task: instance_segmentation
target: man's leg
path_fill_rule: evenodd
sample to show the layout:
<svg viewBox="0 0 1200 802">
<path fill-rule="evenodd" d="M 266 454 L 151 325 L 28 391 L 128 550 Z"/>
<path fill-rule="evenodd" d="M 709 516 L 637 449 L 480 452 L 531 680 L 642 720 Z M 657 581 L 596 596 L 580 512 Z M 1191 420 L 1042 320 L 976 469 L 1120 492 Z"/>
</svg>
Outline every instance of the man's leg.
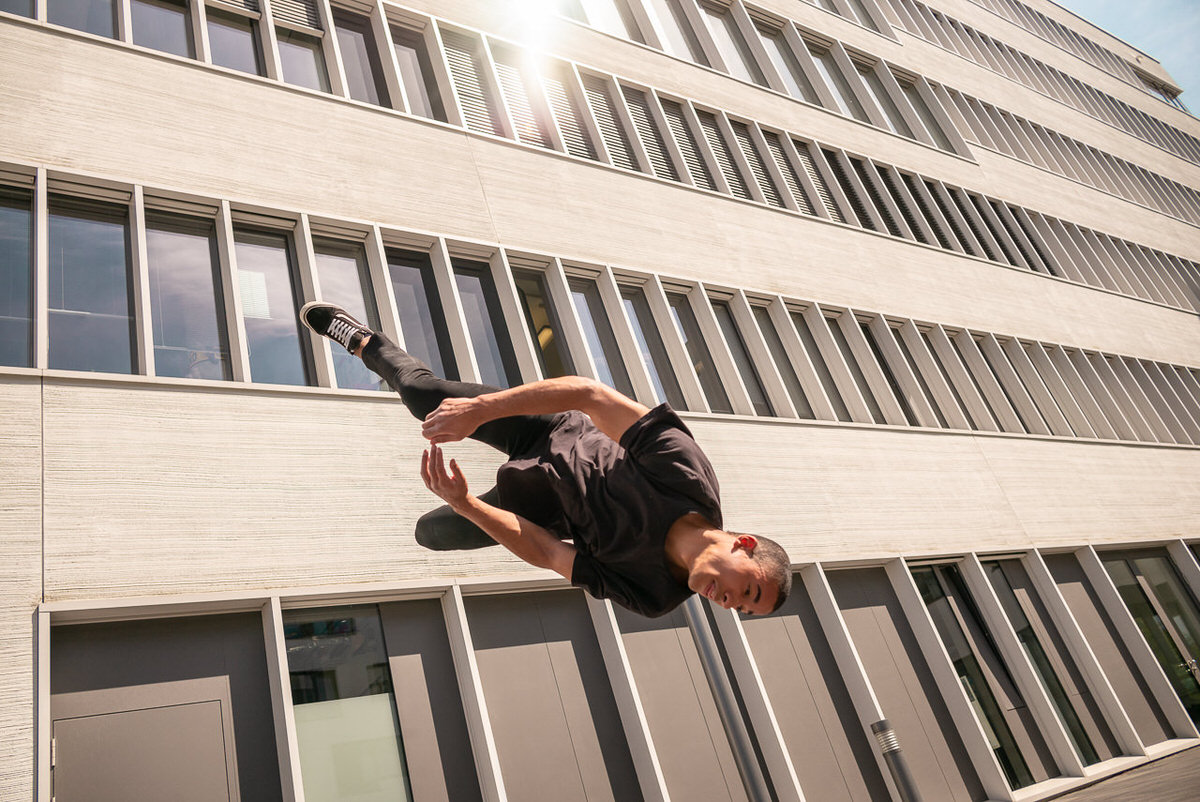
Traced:
<svg viewBox="0 0 1200 802">
<path fill-rule="evenodd" d="M 456 513 L 446 504 L 421 516 L 415 527 L 415 538 L 418 544 L 433 550 L 468 550 L 497 545 L 496 541 L 483 530 L 470 521 Z M 480 495 L 480 499 L 494 506 L 499 506 L 498 489 L 494 488 Z"/>
</svg>

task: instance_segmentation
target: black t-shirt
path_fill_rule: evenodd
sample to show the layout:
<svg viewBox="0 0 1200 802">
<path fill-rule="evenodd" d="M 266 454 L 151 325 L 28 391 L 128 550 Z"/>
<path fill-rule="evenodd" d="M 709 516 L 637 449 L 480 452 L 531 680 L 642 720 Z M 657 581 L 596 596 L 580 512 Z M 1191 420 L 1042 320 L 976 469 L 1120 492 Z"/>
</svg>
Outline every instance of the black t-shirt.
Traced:
<svg viewBox="0 0 1200 802">
<path fill-rule="evenodd" d="M 496 474 L 501 506 L 565 538 L 572 538 L 577 550 L 571 582 L 599 598 L 608 598 L 645 616 L 658 617 L 677 607 L 692 592 L 672 574 L 663 551 L 668 530 L 682 515 L 697 512 L 719 529 L 722 525 L 718 484 L 714 469 L 681 419 L 665 403 L 653 409 L 627 429 L 618 444 L 597 429 L 586 415 L 574 411 L 557 414 L 550 432 L 534 453 L 518 456 L 503 465 Z"/>
</svg>

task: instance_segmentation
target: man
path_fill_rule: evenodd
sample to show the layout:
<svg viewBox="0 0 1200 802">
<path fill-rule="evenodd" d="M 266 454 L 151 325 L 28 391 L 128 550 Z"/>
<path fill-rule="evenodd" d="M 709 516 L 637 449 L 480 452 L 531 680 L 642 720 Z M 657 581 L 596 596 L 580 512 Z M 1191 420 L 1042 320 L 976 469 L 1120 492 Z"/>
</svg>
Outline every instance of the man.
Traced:
<svg viewBox="0 0 1200 802">
<path fill-rule="evenodd" d="M 309 329 L 342 345 L 388 382 L 418 419 L 431 446 L 423 453 L 420 472 L 425 485 L 447 504 L 421 517 L 416 526 L 416 541 L 431 549 L 467 549 L 500 544 L 528 563 L 554 571 L 597 598 L 607 598 L 645 616 L 656 617 L 671 611 L 695 592 L 728 609 L 763 615 L 779 608 L 791 588 L 791 570 L 785 550 L 767 538 L 723 531 L 716 473 L 682 421 L 665 403 L 651 410 L 599 382 L 578 377 L 548 379 L 504 390 L 438 378 L 426 365 L 334 305 L 312 301 L 301 310 L 301 320 Z M 496 487 L 478 496 L 472 495 L 455 459 L 446 463 L 441 445 L 468 437 L 492 446 L 509 456 L 497 473 Z"/>
</svg>

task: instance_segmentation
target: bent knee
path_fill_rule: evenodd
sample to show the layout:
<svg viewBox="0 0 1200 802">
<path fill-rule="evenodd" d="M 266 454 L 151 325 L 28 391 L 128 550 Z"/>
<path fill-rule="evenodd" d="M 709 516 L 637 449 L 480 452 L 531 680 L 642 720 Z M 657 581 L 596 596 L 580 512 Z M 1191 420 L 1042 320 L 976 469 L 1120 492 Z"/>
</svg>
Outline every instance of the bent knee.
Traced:
<svg viewBox="0 0 1200 802">
<path fill-rule="evenodd" d="M 440 511 L 435 510 L 422 516 L 418 521 L 415 528 L 415 539 L 418 544 L 430 550 L 450 550 L 454 548 L 453 544 L 449 542 L 445 528 L 438 519 Z"/>
</svg>

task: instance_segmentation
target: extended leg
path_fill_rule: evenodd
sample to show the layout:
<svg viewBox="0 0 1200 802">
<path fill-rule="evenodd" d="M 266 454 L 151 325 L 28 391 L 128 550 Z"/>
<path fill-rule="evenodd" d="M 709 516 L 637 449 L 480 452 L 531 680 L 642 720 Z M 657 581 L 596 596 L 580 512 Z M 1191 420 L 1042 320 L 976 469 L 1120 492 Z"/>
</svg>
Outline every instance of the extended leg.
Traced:
<svg viewBox="0 0 1200 802">
<path fill-rule="evenodd" d="M 433 550 L 467 550 L 497 545 L 496 541 L 480 528 L 470 521 L 454 512 L 448 505 L 444 505 L 421 516 L 416 525 L 415 538 L 418 544 Z M 493 488 L 477 497 L 494 506 L 498 506 L 499 498 L 498 488 Z"/>
</svg>

